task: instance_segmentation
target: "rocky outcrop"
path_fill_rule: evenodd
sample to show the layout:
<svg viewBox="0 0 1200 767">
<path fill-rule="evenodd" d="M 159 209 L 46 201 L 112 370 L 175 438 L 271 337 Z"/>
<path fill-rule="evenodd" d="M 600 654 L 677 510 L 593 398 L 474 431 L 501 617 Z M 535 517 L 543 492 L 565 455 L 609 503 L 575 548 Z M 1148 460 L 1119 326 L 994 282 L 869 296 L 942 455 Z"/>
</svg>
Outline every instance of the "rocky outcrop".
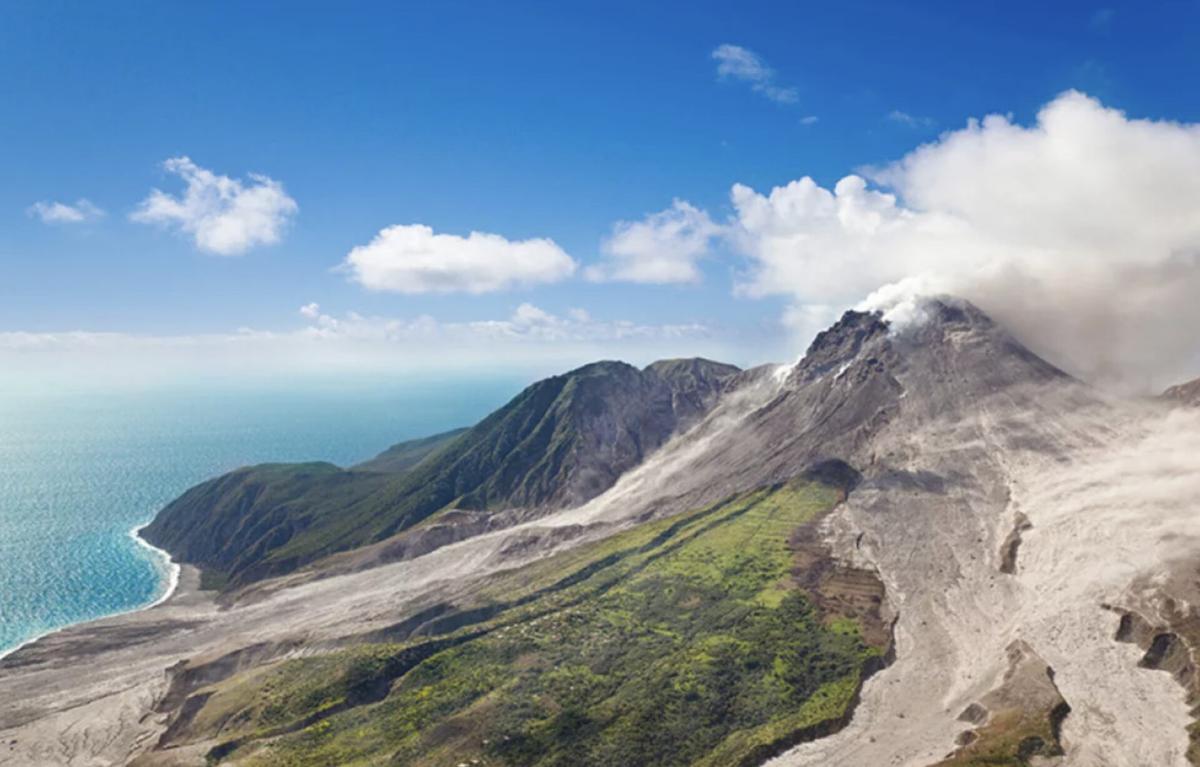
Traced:
<svg viewBox="0 0 1200 767">
<path fill-rule="evenodd" d="M 1017 569 L 1017 558 L 1022 540 L 1022 534 L 1032 529 L 1032 525 L 1023 513 L 1017 512 L 1012 529 L 1001 546 L 1000 557 L 1000 571 L 1006 574 L 1014 574 Z"/>
<path fill-rule="evenodd" d="M 1189 382 L 1173 386 L 1167 389 L 1160 395 L 1160 399 L 1164 400 L 1173 404 L 1191 407 L 1200 407 L 1200 379 L 1196 379 Z"/>
<path fill-rule="evenodd" d="M 1060 739 L 1062 723 L 1071 710 L 1055 684 L 1053 669 L 1025 642 L 1018 640 L 1008 646 L 1008 668 L 1000 685 L 977 702 L 970 705 L 959 715 L 959 721 L 974 725 L 976 729 L 964 730 L 959 737 L 960 749 L 935 766 L 996 764 L 1025 765 L 1034 757 L 1056 757 L 1064 753 Z"/>
<path fill-rule="evenodd" d="M 1143 578 L 1133 585 L 1132 592 L 1142 594 L 1141 598 L 1124 606 L 1104 605 L 1121 617 L 1113 639 L 1119 642 L 1133 643 L 1144 651 L 1137 665 L 1141 668 L 1169 673 L 1186 693 L 1194 722 L 1189 729 L 1188 759 L 1191 764 L 1200 765 L 1200 671 L 1197 667 L 1196 654 L 1200 649 L 1200 572 L 1200 561 L 1193 558 L 1175 562 L 1167 571 L 1152 578 Z"/>
</svg>

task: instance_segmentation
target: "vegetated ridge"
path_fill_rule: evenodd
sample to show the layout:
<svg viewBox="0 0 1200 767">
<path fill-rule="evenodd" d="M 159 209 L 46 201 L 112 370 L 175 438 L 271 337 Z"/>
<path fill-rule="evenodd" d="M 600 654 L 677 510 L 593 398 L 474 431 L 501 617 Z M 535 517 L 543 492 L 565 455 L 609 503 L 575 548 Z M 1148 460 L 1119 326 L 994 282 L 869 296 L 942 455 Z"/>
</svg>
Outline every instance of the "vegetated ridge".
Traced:
<svg viewBox="0 0 1200 767">
<path fill-rule="evenodd" d="M 373 460 L 348 470 L 328 464 L 266 465 L 241 469 L 196 486 L 168 506 L 141 532 L 147 541 L 170 552 L 177 561 L 198 565 L 210 574 L 210 582 L 234 586 L 289 572 L 330 554 L 386 539 L 451 509 L 473 512 L 463 526 L 470 530 L 493 521 L 489 512 L 533 509 L 535 514 L 580 503 L 600 493 L 679 430 L 701 418 L 739 371 L 736 367 L 699 359 L 659 361 L 641 370 L 620 362 L 599 362 L 535 383 L 473 428 L 397 445 Z"/>
</svg>

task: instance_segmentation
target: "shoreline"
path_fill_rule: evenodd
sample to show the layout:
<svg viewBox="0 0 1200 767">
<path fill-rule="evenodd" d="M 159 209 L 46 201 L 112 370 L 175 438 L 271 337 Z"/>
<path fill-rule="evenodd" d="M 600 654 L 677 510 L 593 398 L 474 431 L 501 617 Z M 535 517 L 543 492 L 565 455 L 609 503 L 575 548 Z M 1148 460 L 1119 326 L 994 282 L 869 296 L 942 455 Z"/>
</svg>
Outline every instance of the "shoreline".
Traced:
<svg viewBox="0 0 1200 767">
<path fill-rule="evenodd" d="M 129 535 L 137 545 L 143 547 L 165 564 L 166 574 L 166 586 L 161 595 L 145 606 L 124 612 L 134 612 L 139 610 L 150 609 L 165 602 L 172 597 L 178 588 L 182 566 L 176 562 L 168 552 L 155 546 L 147 541 L 140 535 L 141 531 L 152 522 L 148 521 L 131 529 Z"/>
<path fill-rule="evenodd" d="M 149 551 L 156 560 L 155 569 L 160 571 L 160 593 L 151 601 L 146 604 L 65 624 L 33 636 L 8 649 L 0 650 L 0 662 L 17 652 L 43 639 L 66 630 L 89 623 L 148 610 L 165 603 L 175 595 L 179 588 L 182 566 L 174 560 L 168 552 L 153 545 L 140 536 L 140 531 L 150 524 L 149 520 L 130 529 L 128 535 L 136 545 Z M 161 586 L 165 577 L 165 589 Z"/>
</svg>

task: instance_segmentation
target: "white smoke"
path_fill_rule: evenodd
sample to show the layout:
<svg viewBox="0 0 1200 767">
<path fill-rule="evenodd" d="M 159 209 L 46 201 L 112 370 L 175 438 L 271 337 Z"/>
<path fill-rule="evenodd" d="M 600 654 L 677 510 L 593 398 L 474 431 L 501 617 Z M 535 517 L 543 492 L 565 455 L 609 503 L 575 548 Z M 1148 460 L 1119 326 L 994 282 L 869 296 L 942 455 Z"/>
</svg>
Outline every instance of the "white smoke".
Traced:
<svg viewBox="0 0 1200 767">
<path fill-rule="evenodd" d="M 830 191 L 806 177 L 762 194 L 739 184 L 730 193 L 736 213 L 729 230 L 730 241 L 752 266 L 738 289 L 749 295 L 786 294 L 797 304 L 789 316 L 807 334 L 832 321 L 838 310 L 874 294 L 867 305 L 904 312 L 918 293 L 947 292 L 970 298 L 1041 354 L 1085 378 L 1130 387 L 1156 387 L 1200 373 L 1200 126 L 1132 118 L 1074 90 L 1048 103 L 1029 127 L 997 114 L 947 133 L 889 166 L 841 179 Z"/>
</svg>

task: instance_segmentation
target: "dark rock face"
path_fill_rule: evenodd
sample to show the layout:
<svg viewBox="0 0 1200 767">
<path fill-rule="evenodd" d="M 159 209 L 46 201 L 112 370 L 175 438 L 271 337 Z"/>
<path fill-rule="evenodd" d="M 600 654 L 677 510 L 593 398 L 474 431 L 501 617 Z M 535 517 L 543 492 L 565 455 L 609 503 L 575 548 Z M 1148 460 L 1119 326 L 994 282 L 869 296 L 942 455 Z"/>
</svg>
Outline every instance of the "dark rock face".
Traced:
<svg viewBox="0 0 1200 767">
<path fill-rule="evenodd" d="M 467 509 L 545 506 L 558 509 L 582 503 L 608 488 L 621 474 L 639 463 L 673 434 L 693 424 L 713 406 L 724 389 L 724 382 L 741 371 L 732 366 L 697 359 L 660 361 L 642 370 L 621 362 L 598 362 L 533 385 L 507 406 L 476 426 L 461 445 L 467 447 L 452 472 L 463 491 L 456 506 Z"/>
<path fill-rule="evenodd" d="M 1031 524 L 1023 513 L 1017 512 L 1014 526 L 1002 545 L 1000 555 L 1000 571 L 1006 574 L 1015 574 L 1017 569 L 1017 558 L 1022 540 L 1022 534 L 1033 528 Z"/>
<path fill-rule="evenodd" d="M 541 513 L 576 505 L 598 495 L 672 436 L 703 418 L 741 371 L 736 367 L 700 359 L 663 360 L 640 370 L 622 362 L 599 362 L 536 383 L 471 429 L 397 445 L 375 459 L 348 471 L 328 464 L 272 465 L 244 468 L 194 487 L 164 509 L 142 535 L 180 560 L 216 572 L 234 586 L 289 572 L 333 553 L 380 541 L 417 525 L 438 512 L 454 509 L 479 512 L 529 508 Z M 469 530 L 482 531 L 488 524 L 470 524 Z M 449 543 L 460 537 L 454 534 L 439 536 Z M 418 548 L 437 543 L 432 536 Z"/>
<path fill-rule="evenodd" d="M 1200 379 L 1196 379 L 1189 382 L 1170 387 L 1161 394 L 1160 398 L 1172 403 L 1192 407 L 1200 407 Z"/>
</svg>

